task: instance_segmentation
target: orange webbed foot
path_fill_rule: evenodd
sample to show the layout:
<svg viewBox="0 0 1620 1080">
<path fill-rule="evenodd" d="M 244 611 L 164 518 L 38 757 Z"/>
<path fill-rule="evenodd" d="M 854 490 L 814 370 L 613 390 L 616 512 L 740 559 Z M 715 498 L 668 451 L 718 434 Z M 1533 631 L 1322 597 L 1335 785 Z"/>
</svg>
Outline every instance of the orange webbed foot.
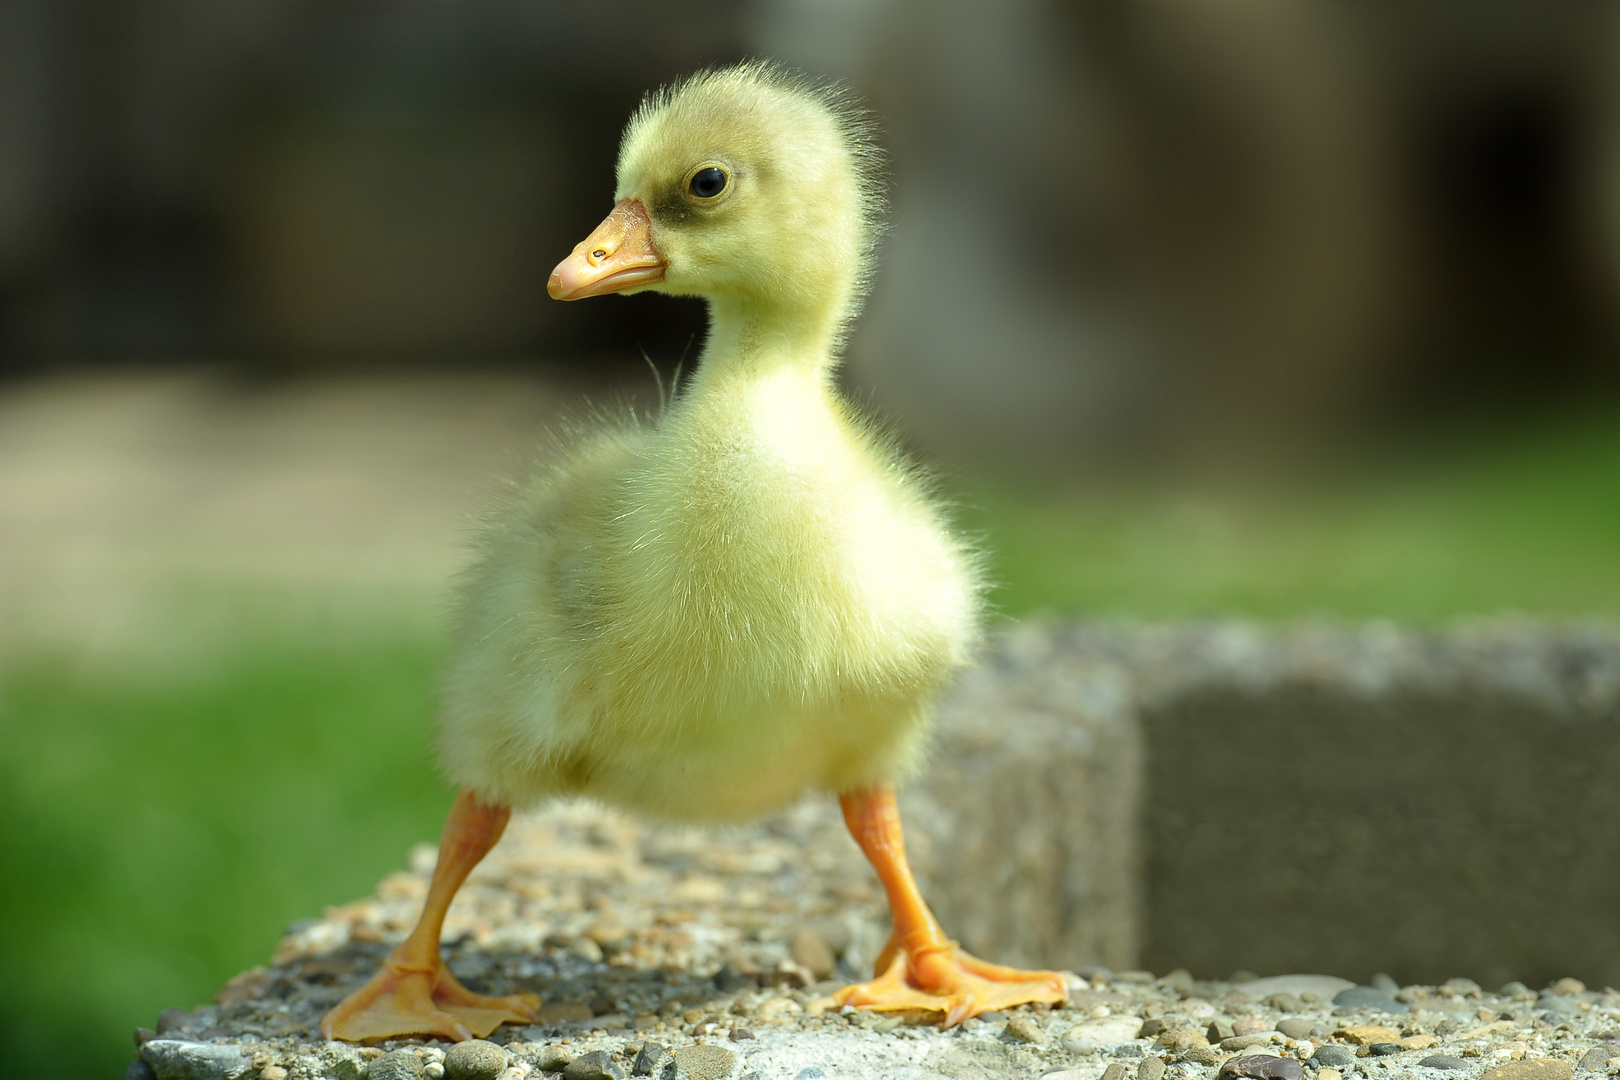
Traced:
<svg viewBox="0 0 1620 1080">
<path fill-rule="evenodd" d="M 848 986 L 832 995 L 832 1005 L 889 1011 L 916 1010 L 944 1013 L 944 1026 L 951 1027 L 981 1013 L 1034 1002 L 1061 1003 L 1068 999 L 1066 979 L 1058 972 L 1020 970 L 985 962 L 965 953 L 953 942 L 946 945 L 924 947 L 911 952 L 890 948 L 879 961 L 880 975 L 870 982 Z"/>
<path fill-rule="evenodd" d="M 442 963 L 428 969 L 406 967 L 387 962 L 368 983 L 344 999 L 324 1016 L 320 1025 L 326 1038 L 365 1043 L 405 1035 L 431 1035 L 458 1042 L 487 1036 L 504 1022 L 528 1023 L 534 1020 L 541 1001 L 535 994 L 489 996 L 476 994 L 462 986 Z"/>
</svg>

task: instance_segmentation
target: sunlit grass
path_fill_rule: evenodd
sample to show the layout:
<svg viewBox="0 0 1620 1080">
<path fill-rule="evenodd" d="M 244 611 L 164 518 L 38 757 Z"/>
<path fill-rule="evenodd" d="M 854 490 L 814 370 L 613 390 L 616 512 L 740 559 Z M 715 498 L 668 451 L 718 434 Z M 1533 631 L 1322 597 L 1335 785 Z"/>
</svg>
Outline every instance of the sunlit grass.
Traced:
<svg viewBox="0 0 1620 1080">
<path fill-rule="evenodd" d="M 341 623 L 269 606 L 236 608 L 205 590 L 192 597 L 195 619 L 154 631 L 189 643 L 163 663 L 87 664 L 63 653 L 0 658 L 0 1045 L 16 1075 L 115 1076 L 130 1056 L 129 1028 L 152 1023 L 161 1007 L 205 1002 L 230 974 L 266 959 L 286 922 L 367 892 L 382 873 L 401 864 L 410 843 L 436 836 L 450 793 L 432 769 L 429 741 L 444 631 L 430 599 L 347 611 Z M 1386 617 L 1432 623 L 1463 616 L 1517 612 L 1554 617 L 1620 616 L 1620 423 L 1590 422 L 1418 469 L 1239 494 L 1115 488 L 1023 490 L 1004 481 L 958 484 L 964 524 L 984 536 L 992 556 L 998 608 L 1011 615 L 1042 611 L 1109 616 Z"/>
<path fill-rule="evenodd" d="M 1567 424 L 1482 453 L 1454 454 L 1397 470 L 1372 469 L 1242 491 L 1098 488 L 1039 491 L 1001 484 L 968 483 L 962 497 L 964 523 L 987 538 L 1000 608 L 1011 615 L 1048 611 L 1104 616 L 1179 617 L 1229 615 L 1273 619 L 1315 616 L 1394 619 L 1432 624 L 1467 616 L 1522 614 L 1556 618 L 1620 615 L 1620 423 L 1604 420 Z"/>
<path fill-rule="evenodd" d="M 131 1055 L 130 1029 L 151 1024 L 162 1007 L 206 1002 L 228 974 L 266 960 L 286 922 L 367 892 L 382 873 L 401 864 L 410 843 L 435 835 L 450 794 L 433 770 L 427 749 L 439 641 L 401 638 L 380 627 L 375 642 L 301 642 L 270 633 L 222 650 L 198 671 L 169 669 L 164 677 L 86 672 L 64 661 L 41 661 L 6 674 L 0 694 L 0 1013 L 7 1073 L 20 1076 L 116 1076 Z"/>
</svg>

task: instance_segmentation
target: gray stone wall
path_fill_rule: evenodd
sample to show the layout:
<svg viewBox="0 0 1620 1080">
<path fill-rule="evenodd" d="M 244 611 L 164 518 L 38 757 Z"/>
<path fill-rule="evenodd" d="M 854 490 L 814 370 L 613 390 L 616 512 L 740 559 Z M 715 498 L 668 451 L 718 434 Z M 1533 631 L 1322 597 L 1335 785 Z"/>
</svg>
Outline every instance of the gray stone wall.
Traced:
<svg viewBox="0 0 1620 1080">
<path fill-rule="evenodd" d="M 1620 659 L 1620 640 L 1611 629 L 1496 625 L 1422 634 L 1389 628 L 1305 626 L 1267 632 L 1236 623 L 1201 626 L 1030 626 L 1004 636 L 946 706 L 933 767 L 906 802 L 919 868 L 944 923 L 968 948 L 1021 964 L 1191 969 L 1199 977 L 1320 970 L 1363 981 L 1382 970 L 1405 984 L 1468 976 L 1488 986 L 1519 978 L 1533 986 L 1569 974 L 1595 985 L 1620 984 Z"/>
</svg>

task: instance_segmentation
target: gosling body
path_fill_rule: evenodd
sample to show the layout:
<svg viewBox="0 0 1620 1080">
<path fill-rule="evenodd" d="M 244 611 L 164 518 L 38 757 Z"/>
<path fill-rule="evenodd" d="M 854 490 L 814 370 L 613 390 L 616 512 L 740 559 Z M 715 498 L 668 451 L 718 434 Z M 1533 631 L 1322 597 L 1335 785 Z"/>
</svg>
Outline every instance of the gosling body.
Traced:
<svg viewBox="0 0 1620 1080">
<path fill-rule="evenodd" d="M 952 534 L 915 469 L 837 394 L 832 377 L 843 332 L 865 285 L 878 211 L 869 140 L 858 115 L 838 98 L 761 64 L 704 73 L 647 99 L 624 134 L 614 209 L 554 272 L 547 291 L 563 300 L 650 288 L 708 300 L 712 329 L 689 387 L 655 419 L 583 423 L 562 438 L 489 515 L 461 589 L 461 630 L 447 688 L 440 750 L 458 786 L 419 923 L 373 977 L 322 1018 L 326 1036 L 359 1041 L 422 1033 L 462 1040 L 537 1016 L 537 995 L 484 996 L 461 985 L 443 963 L 438 940 L 455 892 L 501 835 L 512 809 L 570 793 L 685 822 L 759 817 L 816 788 L 837 794 L 850 829 L 887 892 L 895 927 L 870 982 L 839 989 L 826 1005 L 941 1012 L 945 1024 L 1024 1002 L 1061 1002 L 1067 990 L 1060 974 L 1006 969 L 960 951 L 929 912 L 907 864 L 893 785 L 916 765 L 937 690 L 969 656 L 979 631 L 981 581 L 972 549 Z"/>
<path fill-rule="evenodd" d="M 710 349 L 691 387 L 659 418 L 581 434 L 526 477 L 487 526 L 462 590 L 462 636 L 448 685 L 441 751 L 452 779 L 493 800 L 521 807 L 558 794 L 587 795 L 664 818 L 689 821 L 748 819 L 780 808 L 812 789 L 836 792 L 908 774 L 918 759 L 934 695 L 953 668 L 965 662 L 978 632 L 979 589 L 973 553 L 950 532 L 916 472 L 838 398 L 825 357 L 770 354 L 765 348 L 716 357 Z"/>
</svg>

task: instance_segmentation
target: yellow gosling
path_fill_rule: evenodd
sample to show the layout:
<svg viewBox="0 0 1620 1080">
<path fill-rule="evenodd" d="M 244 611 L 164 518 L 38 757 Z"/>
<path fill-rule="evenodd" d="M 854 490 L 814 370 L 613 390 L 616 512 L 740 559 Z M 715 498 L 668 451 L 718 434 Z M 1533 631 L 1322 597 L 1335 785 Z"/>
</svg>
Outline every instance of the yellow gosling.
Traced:
<svg viewBox="0 0 1620 1080">
<path fill-rule="evenodd" d="M 602 421 L 570 433 L 492 511 L 461 589 L 461 633 L 448 681 L 440 747 L 447 773 L 459 786 L 423 920 L 372 981 L 322 1020 L 328 1037 L 357 1040 L 421 1033 L 461 1040 L 534 1017 L 535 997 L 482 998 L 457 985 L 438 957 L 443 914 L 461 881 L 499 836 L 510 809 L 577 794 L 679 822 L 739 821 L 779 810 L 813 790 L 838 794 L 852 833 L 888 891 L 896 927 L 873 982 L 839 991 L 837 1004 L 939 1011 L 951 1025 L 984 1010 L 1067 996 L 1060 975 L 1004 969 L 962 954 L 930 915 L 907 868 L 892 786 L 916 767 L 938 688 L 970 655 L 979 635 L 982 587 L 975 552 L 951 531 L 915 468 L 832 385 L 842 335 L 859 306 L 879 224 L 874 152 L 862 116 L 841 97 L 759 63 L 700 74 L 646 99 L 622 140 L 614 211 L 554 272 L 548 291 L 562 300 L 649 289 L 707 300 L 711 333 L 689 387 L 655 420 Z"/>
</svg>

